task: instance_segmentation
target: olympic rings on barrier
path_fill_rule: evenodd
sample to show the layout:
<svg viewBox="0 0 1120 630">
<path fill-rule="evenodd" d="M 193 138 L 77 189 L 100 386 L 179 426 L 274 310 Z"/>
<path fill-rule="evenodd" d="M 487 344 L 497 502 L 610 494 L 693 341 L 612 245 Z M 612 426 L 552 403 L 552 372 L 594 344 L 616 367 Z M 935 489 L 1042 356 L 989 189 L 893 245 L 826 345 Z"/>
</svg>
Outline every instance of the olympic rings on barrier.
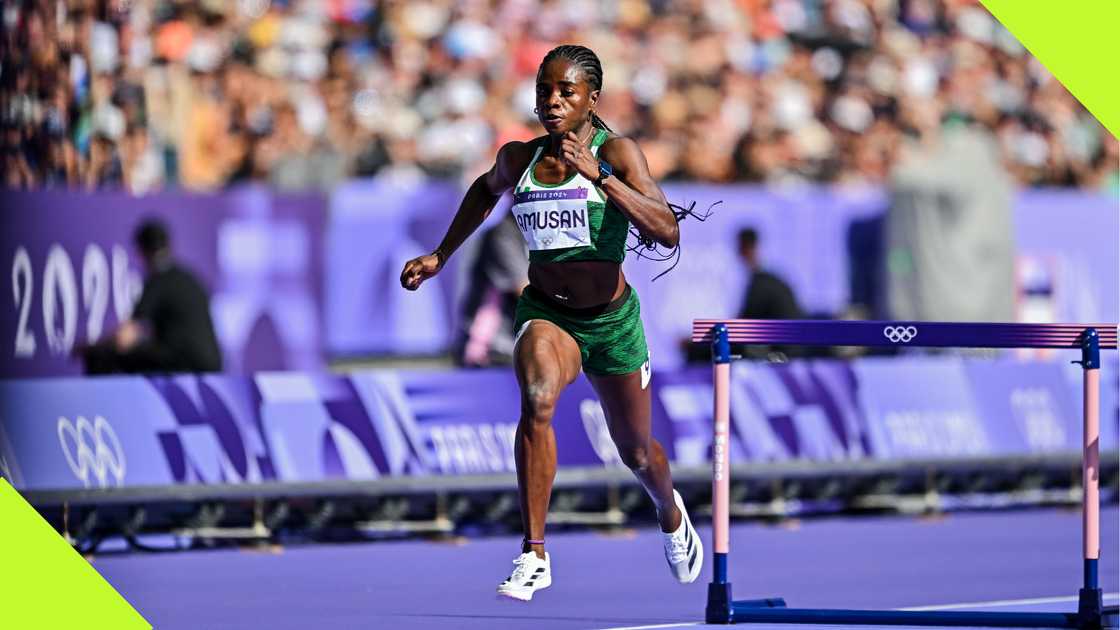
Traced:
<svg viewBox="0 0 1120 630">
<path fill-rule="evenodd" d="M 126 472 L 126 462 L 121 444 L 114 430 L 105 418 L 99 415 L 95 417 L 93 423 L 79 415 L 74 423 L 61 415 L 57 422 L 57 432 L 63 453 L 75 477 L 83 483 L 84 487 L 89 488 L 94 478 L 100 488 L 108 487 L 111 474 L 113 485 L 121 486 Z"/>
<path fill-rule="evenodd" d="M 907 343 L 914 339 L 917 335 L 917 329 L 913 326 L 886 326 L 883 330 L 884 336 L 893 343 Z"/>
</svg>

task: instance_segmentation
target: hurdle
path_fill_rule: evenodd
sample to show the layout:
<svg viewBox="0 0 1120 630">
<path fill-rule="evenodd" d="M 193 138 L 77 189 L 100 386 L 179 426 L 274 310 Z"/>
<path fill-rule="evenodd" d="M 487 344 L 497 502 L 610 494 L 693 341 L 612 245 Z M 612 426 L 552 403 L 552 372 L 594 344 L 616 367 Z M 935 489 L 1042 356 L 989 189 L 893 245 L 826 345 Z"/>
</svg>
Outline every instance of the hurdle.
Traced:
<svg viewBox="0 0 1120 630">
<path fill-rule="evenodd" d="M 1101 628 L 1106 615 L 1116 614 L 1116 607 L 1104 608 L 1098 580 L 1099 543 L 1099 507 L 1100 349 L 1117 349 L 1117 324 L 1045 324 L 790 320 L 698 319 L 693 322 L 691 342 L 711 344 L 714 388 L 713 491 L 713 572 L 704 619 L 711 624 L 748 623 L 789 623 L 931 626 Z M 729 547 L 730 427 L 730 361 L 739 357 L 731 355 L 730 344 L 891 347 L 1034 348 L 1080 349 L 1083 380 L 1083 586 L 1079 591 L 1077 613 L 819 609 L 789 608 L 781 597 L 734 601 L 727 575 Z"/>
</svg>

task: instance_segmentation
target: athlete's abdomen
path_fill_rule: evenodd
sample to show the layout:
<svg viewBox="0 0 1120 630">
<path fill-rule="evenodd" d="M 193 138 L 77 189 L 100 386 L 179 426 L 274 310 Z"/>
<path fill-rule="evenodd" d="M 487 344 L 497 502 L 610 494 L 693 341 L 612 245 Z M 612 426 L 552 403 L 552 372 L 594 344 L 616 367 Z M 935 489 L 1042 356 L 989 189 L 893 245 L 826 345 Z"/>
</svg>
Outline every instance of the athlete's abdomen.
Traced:
<svg viewBox="0 0 1120 630">
<path fill-rule="evenodd" d="M 531 284 L 550 298 L 562 304 L 575 308 L 587 308 L 605 304 L 620 296 L 625 286 L 625 280 L 621 271 L 621 264 L 611 261 L 595 260 L 551 262 L 531 262 L 529 269 L 529 279 Z"/>
</svg>

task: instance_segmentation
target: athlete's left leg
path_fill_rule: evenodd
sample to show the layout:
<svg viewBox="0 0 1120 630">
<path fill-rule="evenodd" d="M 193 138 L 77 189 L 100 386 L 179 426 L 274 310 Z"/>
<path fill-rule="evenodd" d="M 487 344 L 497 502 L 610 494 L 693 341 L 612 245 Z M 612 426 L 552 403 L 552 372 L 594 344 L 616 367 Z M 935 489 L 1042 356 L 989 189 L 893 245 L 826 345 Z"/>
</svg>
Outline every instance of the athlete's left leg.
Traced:
<svg viewBox="0 0 1120 630">
<path fill-rule="evenodd" d="M 643 387 L 643 375 L 640 369 L 626 374 L 616 375 L 587 375 L 598 395 L 605 414 L 609 431 L 624 464 L 632 470 L 654 502 L 657 509 L 660 525 L 663 532 L 673 532 L 679 528 L 683 516 L 674 499 L 673 486 L 668 460 L 660 443 L 651 436 L 651 421 L 650 417 L 651 401 L 649 387 Z"/>
</svg>

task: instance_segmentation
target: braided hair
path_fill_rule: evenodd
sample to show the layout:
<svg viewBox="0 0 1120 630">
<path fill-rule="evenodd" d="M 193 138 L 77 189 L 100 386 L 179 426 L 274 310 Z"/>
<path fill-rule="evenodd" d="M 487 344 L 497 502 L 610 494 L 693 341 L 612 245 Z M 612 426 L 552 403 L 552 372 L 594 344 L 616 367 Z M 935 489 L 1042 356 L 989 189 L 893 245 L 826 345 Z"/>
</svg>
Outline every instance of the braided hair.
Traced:
<svg viewBox="0 0 1120 630">
<path fill-rule="evenodd" d="M 548 63 L 558 59 L 564 59 L 579 67 L 584 73 L 593 91 L 598 91 L 602 89 L 603 72 L 600 60 L 592 50 L 586 47 L 578 45 L 561 45 L 550 50 L 543 58 L 538 70 L 538 74 Z M 612 131 L 598 115 L 592 112 L 591 120 L 594 127 Z"/>
<path fill-rule="evenodd" d="M 679 262 L 681 254 L 680 243 L 671 248 L 664 248 L 651 238 L 642 234 L 635 226 L 631 225 L 629 229 L 630 236 L 634 237 L 635 243 L 626 242 L 626 250 L 636 255 L 639 259 L 644 258 L 656 262 L 665 262 L 672 261 L 671 265 L 653 278 L 651 282 L 655 281 L 674 269 Z M 710 218 L 713 213 L 713 208 L 723 202 L 721 200 L 713 203 L 702 213 L 695 210 L 696 202 L 692 202 L 686 207 L 671 202 L 667 204 L 675 219 L 678 224 L 687 217 L 692 217 L 698 221 L 703 222 Z"/>
</svg>

